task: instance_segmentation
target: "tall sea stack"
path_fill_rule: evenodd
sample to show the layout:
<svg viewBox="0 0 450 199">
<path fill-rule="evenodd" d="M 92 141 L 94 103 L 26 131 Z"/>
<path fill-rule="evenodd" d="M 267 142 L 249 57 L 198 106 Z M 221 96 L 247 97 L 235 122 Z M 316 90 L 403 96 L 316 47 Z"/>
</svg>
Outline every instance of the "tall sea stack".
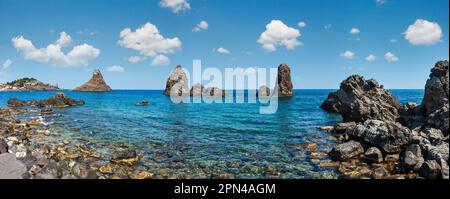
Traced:
<svg viewBox="0 0 450 199">
<path fill-rule="evenodd" d="M 92 78 L 89 81 L 82 85 L 74 89 L 73 91 L 86 92 L 108 92 L 112 91 L 111 87 L 107 85 L 100 71 L 101 70 L 95 69 L 97 70 L 94 70 Z"/>
<path fill-rule="evenodd" d="M 188 85 L 188 80 L 186 75 L 182 67 L 182 66 L 179 65 L 175 67 L 175 68 L 171 73 L 167 81 L 166 86 L 164 93 L 164 95 L 169 96 L 189 96 L 190 94 L 189 88 Z"/>
<path fill-rule="evenodd" d="M 276 86 L 275 90 L 278 91 L 278 97 L 292 97 L 293 95 L 292 88 L 293 90 L 293 85 L 291 79 L 291 71 L 288 65 L 286 64 L 281 64 L 278 68 L 278 72 L 277 81 L 278 89 Z"/>
</svg>

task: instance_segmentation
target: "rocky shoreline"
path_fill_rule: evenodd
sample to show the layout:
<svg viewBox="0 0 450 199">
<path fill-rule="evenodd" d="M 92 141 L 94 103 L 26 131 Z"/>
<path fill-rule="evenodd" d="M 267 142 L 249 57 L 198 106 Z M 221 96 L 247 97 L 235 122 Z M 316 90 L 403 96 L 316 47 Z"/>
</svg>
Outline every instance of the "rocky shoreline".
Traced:
<svg viewBox="0 0 450 199">
<path fill-rule="evenodd" d="M 400 106 L 399 101 L 374 80 L 366 80 L 362 77 L 357 75 L 351 76 L 342 82 L 339 90 L 330 94 L 320 107 L 329 112 L 341 114 L 345 123 L 340 123 L 333 127 L 323 128 L 325 130 L 333 131 L 340 142 L 329 152 L 329 156 L 340 162 L 363 162 L 365 168 L 376 164 L 378 168 L 364 172 L 358 171 L 361 167 L 356 166 L 352 169 L 343 172 L 344 176 L 351 178 L 360 178 L 373 177 L 383 178 L 402 177 L 405 173 L 415 178 L 438 179 L 449 179 L 449 111 L 448 91 L 449 79 L 449 61 L 438 61 L 431 71 L 430 77 L 425 86 L 425 95 L 421 105 L 410 103 L 404 106 Z"/>
<path fill-rule="evenodd" d="M 17 108 L 0 108 L 0 179 L 129 179 L 144 179 L 151 178 L 153 174 L 143 169 L 137 167 L 140 158 L 136 150 L 126 148 L 118 149 L 110 154 L 103 154 L 95 150 L 93 146 L 95 143 L 80 138 L 79 140 L 66 140 L 49 126 L 44 124 L 43 118 L 49 114 L 53 114 L 51 110 L 44 108 L 40 110 L 39 109 Z M 81 101 L 71 99 L 63 94 L 58 94 L 46 100 L 42 100 L 37 104 L 43 104 L 47 107 L 59 108 L 68 107 L 75 105 L 82 105 Z M 20 119 L 22 117 L 28 118 L 22 122 Z M 23 106 L 32 106 L 27 102 Z M 32 118 L 26 114 L 33 114 Z"/>
</svg>

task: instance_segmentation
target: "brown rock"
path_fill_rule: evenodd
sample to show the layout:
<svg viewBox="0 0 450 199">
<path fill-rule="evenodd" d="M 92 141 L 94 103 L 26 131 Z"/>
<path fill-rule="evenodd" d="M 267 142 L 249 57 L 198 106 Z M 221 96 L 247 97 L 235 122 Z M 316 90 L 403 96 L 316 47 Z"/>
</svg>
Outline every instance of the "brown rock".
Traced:
<svg viewBox="0 0 450 199">
<path fill-rule="evenodd" d="M 107 85 L 100 71 L 99 69 L 95 70 L 92 77 L 89 81 L 82 85 L 74 89 L 73 91 L 86 92 L 108 92 L 112 91 L 111 87 Z"/>
<path fill-rule="evenodd" d="M 293 96 L 293 85 L 291 79 L 291 71 L 288 65 L 284 64 L 281 64 L 278 68 L 277 85 L 274 92 L 276 93 L 278 97 L 289 97 Z"/>
</svg>

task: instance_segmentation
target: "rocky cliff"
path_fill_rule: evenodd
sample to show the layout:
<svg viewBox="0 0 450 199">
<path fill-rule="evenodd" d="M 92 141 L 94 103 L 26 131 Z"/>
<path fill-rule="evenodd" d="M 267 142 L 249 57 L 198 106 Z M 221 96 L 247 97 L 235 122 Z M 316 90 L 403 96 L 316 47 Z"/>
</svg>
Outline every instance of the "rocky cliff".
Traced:
<svg viewBox="0 0 450 199">
<path fill-rule="evenodd" d="M 108 92 L 112 91 L 111 87 L 107 85 L 100 71 L 101 70 L 95 70 L 92 77 L 89 81 L 82 85 L 74 89 L 73 90 L 73 91 L 86 92 Z"/>
</svg>

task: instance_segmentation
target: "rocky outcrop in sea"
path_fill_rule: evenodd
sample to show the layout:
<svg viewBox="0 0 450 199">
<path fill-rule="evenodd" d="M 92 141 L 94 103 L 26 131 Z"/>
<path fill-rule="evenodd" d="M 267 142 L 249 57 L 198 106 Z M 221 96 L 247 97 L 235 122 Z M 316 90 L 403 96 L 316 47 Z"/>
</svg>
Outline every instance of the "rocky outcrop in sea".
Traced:
<svg viewBox="0 0 450 199">
<path fill-rule="evenodd" d="M 32 106 L 36 106 L 40 108 L 62 108 L 85 104 L 84 100 L 76 100 L 71 98 L 67 96 L 63 93 L 57 93 L 57 94 L 46 99 L 40 101 L 32 100 L 21 100 L 14 98 L 9 99 L 7 103 L 9 107 L 15 107 Z"/>
<path fill-rule="evenodd" d="M 169 96 L 189 96 L 190 92 L 189 91 L 188 83 L 188 79 L 182 67 L 182 66 L 179 65 L 175 67 L 175 68 L 171 73 L 167 80 L 166 85 L 166 87 L 164 91 L 164 95 Z"/>
<path fill-rule="evenodd" d="M 94 70 L 92 78 L 87 82 L 80 86 L 74 89 L 73 90 L 73 91 L 84 92 L 108 92 L 112 91 L 111 87 L 106 83 L 100 71 L 101 70 L 96 69 L 98 70 Z"/>
<path fill-rule="evenodd" d="M 274 89 L 277 94 L 278 97 L 289 97 L 293 96 L 293 85 L 291 79 L 291 72 L 290 67 L 286 64 L 282 64 L 278 67 L 277 84 L 278 86 Z"/>
<path fill-rule="evenodd" d="M 210 87 L 206 88 L 201 84 L 197 83 L 199 84 L 195 84 L 190 90 L 190 96 L 193 97 L 201 97 L 214 98 L 218 98 L 227 97 L 228 95 L 228 93 L 224 90 L 221 89 L 217 87 Z"/>
<path fill-rule="evenodd" d="M 270 97 L 272 93 L 271 92 L 270 88 L 266 87 L 268 86 L 263 85 L 262 87 L 261 85 L 257 93 L 257 97 L 262 98 L 266 98 Z"/>
<path fill-rule="evenodd" d="M 14 81 L 2 84 L 0 84 L 0 91 L 49 91 L 62 90 L 56 86 L 44 83 L 36 79 L 32 78 L 22 78 Z"/>
<path fill-rule="evenodd" d="M 440 61 L 432 68 L 430 77 L 425 86 L 425 95 L 421 105 L 411 103 L 401 106 L 393 96 L 374 80 L 366 80 L 360 76 L 354 75 L 342 82 L 339 90 L 330 94 L 321 107 L 328 112 L 338 113 L 343 116 L 344 122 L 339 124 L 332 128 L 341 143 L 333 147 L 329 155 L 335 159 L 341 161 L 359 160 L 371 164 L 376 164 L 377 168 L 371 171 L 376 178 L 386 178 L 400 174 L 409 174 L 414 175 L 418 178 L 437 179 L 449 179 L 449 139 L 448 84 L 449 70 L 448 61 Z M 380 176 L 379 168 L 383 168 L 384 175 Z M 352 173 L 353 176 L 359 176 Z"/>
</svg>

